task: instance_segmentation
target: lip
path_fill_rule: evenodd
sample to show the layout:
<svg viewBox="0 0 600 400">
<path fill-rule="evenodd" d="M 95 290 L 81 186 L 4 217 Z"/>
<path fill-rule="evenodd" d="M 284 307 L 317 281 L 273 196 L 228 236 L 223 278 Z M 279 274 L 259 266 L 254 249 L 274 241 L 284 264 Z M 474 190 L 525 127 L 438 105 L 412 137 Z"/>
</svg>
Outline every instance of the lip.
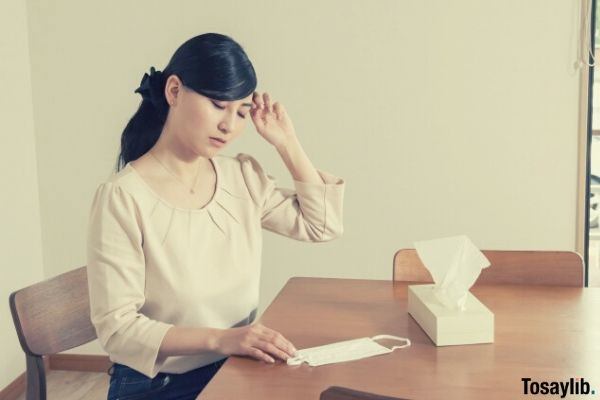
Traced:
<svg viewBox="0 0 600 400">
<path fill-rule="evenodd" d="M 210 142 L 214 145 L 218 147 L 221 147 L 225 145 L 226 143 L 227 142 L 222 139 L 214 137 L 210 137 Z"/>
</svg>

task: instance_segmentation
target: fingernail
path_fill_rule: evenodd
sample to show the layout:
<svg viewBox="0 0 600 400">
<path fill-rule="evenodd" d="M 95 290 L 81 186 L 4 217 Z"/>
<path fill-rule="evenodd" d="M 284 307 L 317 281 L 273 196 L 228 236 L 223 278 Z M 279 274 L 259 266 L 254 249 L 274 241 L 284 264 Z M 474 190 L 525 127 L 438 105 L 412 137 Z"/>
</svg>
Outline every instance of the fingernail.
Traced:
<svg viewBox="0 0 600 400">
<path fill-rule="evenodd" d="M 274 359 L 270 358 L 269 361 L 270 363 L 274 363 L 276 361 Z"/>
</svg>

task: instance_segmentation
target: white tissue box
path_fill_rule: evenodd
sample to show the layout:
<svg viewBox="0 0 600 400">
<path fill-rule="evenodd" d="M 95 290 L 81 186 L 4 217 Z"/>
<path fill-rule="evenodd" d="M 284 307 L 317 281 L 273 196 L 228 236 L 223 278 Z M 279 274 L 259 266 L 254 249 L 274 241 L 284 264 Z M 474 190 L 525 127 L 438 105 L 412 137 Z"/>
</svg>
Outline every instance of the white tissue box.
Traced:
<svg viewBox="0 0 600 400">
<path fill-rule="evenodd" d="M 466 310 L 450 310 L 441 305 L 433 294 L 434 284 L 425 285 L 408 285 L 408 311 L 411 315 L 437 346 L 484 343 L 492 343 L 494 339 L 494 314 L 474 296 L 469 291 L 465 305 Z"/>
</svg>

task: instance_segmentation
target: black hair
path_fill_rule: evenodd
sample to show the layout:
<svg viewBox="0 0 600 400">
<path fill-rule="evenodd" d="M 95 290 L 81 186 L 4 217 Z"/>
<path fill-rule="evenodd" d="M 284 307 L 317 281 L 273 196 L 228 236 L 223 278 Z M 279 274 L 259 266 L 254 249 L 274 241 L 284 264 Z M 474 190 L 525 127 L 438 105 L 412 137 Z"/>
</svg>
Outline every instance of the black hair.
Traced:
<svg viewBox="0 0 600 400">
<path fill-rule="evenodd" d="M 257 78 L 252 64 L 241 46 L 231 38 L 225 35 L 214 33 L 206 33 L 192 38 L 183 43 L 175 52 L 162 73 L 151 68 L 151 75 L 145 74 L 139 88 L 134 91 L 141 94 L 143 99 L 138 109 L 128 122 L 121 136 L 121 148 L 116 168 L 117 172 L 129 162 L 135 160 L 152 148 L 161 134 L 169 109 L 164 93 L 167 78 L 174 74 L 180 79 L 184 86 L 208 97 L 218 100 L 229 101 L 241 99 L 253 93 L 257 85 Z"/>
</svg>

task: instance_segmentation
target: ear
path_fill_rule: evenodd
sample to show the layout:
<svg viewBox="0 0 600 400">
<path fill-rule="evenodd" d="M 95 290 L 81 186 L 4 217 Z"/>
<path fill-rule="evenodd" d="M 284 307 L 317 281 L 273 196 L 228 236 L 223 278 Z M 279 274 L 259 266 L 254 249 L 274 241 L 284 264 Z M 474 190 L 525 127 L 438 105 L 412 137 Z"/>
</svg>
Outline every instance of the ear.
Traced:
<svg viewBox="0 0 600 400">
<path fill-rule="evenodd" d="M 165 86 L 165 98 L 168 104 L 171 106 L 175 105 L 177 102 L 183 87 L 183 85 L 178 76 L 173 74 L 168 77 Z"/>
</svg>

